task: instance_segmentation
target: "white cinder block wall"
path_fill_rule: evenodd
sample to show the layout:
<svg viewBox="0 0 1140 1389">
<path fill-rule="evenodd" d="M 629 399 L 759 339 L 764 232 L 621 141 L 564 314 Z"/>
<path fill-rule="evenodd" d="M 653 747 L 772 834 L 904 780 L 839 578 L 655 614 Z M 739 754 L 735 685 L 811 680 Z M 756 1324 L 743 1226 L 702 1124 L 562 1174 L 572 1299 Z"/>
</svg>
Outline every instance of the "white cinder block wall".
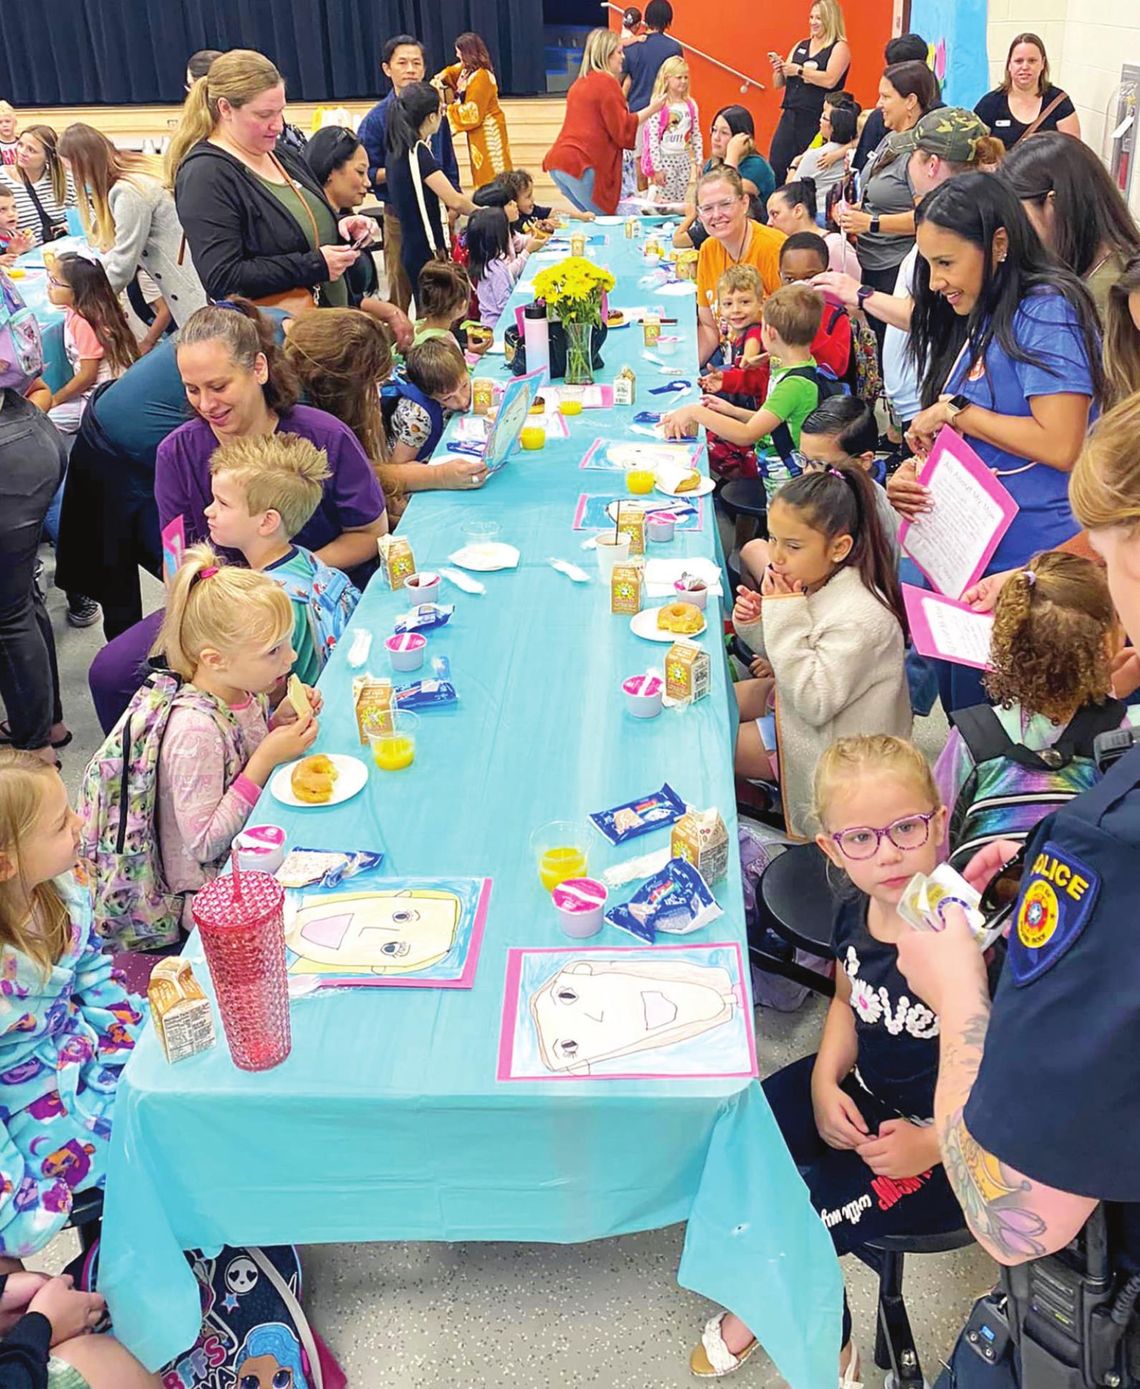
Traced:
<svg viewBox="0 0 1140 1389">
<path fill-rule="evenodd" d="M 1122 63 L 1140 64 L 1140 0 L 988 0 L 988 50 L 992 87 L 1001 82 L 1002 68 L 1010 42 L 1017 33 L 1028 30 L 1038 33 L 1045 43 L 1049 57 L 1053 81 L 1071 95 L 1081 119 L 1083 137 L 1099 155 L 1104 153 L 1106 109 L 1119 83 Z M 1134 212 L 1140 217 L 1140 171 L 1133 175 L 1131 201 Z"/>
</svg>

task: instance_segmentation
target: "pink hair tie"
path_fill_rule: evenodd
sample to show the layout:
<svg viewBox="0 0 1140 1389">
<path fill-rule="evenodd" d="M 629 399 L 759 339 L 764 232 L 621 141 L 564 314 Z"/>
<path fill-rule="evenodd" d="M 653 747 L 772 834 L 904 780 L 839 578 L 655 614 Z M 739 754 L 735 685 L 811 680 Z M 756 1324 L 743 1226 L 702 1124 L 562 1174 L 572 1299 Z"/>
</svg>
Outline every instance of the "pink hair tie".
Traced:
<svg viewBox="0 0 1140 1389">
<path fill-rule="evenodd" d="M 219 571 L 218 566 L 209 566 L 200 570 L 199 577 L 202 581 L 217 575 Z"/>
</svg>

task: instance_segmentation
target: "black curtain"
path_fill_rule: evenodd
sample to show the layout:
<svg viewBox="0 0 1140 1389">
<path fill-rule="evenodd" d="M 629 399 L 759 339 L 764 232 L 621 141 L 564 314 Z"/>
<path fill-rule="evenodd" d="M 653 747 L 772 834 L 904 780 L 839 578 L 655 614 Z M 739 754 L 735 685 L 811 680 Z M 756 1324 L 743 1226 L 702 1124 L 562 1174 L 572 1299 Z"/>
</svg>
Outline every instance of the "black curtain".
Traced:
<svg viewBox="0 0 1140 1389">
<path fill-rule="evenodd" d="M 402 31 L 419 37 L 426 46 L 428 76 L 454 59 L 454 38 L 463 31 L 474 30 L 487 41 L 502 92 L 522 95 L 543 90 L 542 10 L 535 0 L 306 0 L 54 0 L 47 15 L 31 3 L 8 7 L 0 24 L 0 93 L 15 106 L 160 104 L 182 101 L 186 60 L 197 49 L 253 48 L 270 57 L 285 76 L 290 98 L 330 102 L 380 95 L 387 85 L 379 70 L 379 55 L 386 39 Z"/>
</svg>

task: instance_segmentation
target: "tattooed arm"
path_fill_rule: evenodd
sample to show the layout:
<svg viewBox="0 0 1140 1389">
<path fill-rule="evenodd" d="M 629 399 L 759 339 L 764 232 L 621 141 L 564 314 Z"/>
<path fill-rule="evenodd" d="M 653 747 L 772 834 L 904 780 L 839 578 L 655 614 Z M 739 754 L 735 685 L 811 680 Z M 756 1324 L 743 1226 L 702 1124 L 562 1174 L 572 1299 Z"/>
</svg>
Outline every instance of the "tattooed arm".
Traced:
<svg viewBox="0 0 1140 1389">
<path fill-rule="evenodd" d="M 983 960 L 959 912 L 952 912 L 945 931 L 908 931 L 899 941 L 899 967 L 913 989 L 938 1013 L 940 1022 L 940 1066 L 935 1101 L 935 1118 L 945 1170 L 972 1233 L 993 1258 L 1004 1265 L 1015 1265 L 1065 1247 L 1083 1225 L 1096 1205 L 1095 1200 L 1066 1193 L 1017 1171 L 978 1143 L 965 1125 L 964 1111 L 981 1066 L 991 1009 Z M 1026 1084 L 1033 1084 L 1031 1068 L 1026 1070 Z"/>
<path fill-rule="evenodd" d="M 1024 1175 L 981 1146 L 965 1127 L 964 1110 L 980 1068 L 990 1016 L 990 1002 L 983 973 L 979 986 L 948 989 L 940 1007 L 940 1064 L 935 1103 L 935 1119 L 946 1173 L 970 1228 L 981 1245 L 1002 1265 L 1015 1265 L 1062 1248 L 1077 1234 L 1097 1204 L 1095 1200 L 1066 1193 Z M 966 937 L 974 961 L 981 963 L 980 952 Z"/>
</svg>

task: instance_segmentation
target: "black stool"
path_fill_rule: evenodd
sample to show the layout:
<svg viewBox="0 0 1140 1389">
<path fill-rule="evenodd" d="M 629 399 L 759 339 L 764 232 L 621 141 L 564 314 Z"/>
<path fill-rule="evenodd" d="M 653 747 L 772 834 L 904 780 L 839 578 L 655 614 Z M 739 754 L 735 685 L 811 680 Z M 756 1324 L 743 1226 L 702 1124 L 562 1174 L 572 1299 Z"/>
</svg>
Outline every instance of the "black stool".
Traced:
<svg viewBox="0 0 1140 1389">
<path fill-rule="evenodd" d="M 912 1236 L 898 1235 L 882 1236 L 863 1247 L 873 1258 L 863 1260 L 879 1272 L 878 1316 L 874 1354 L 875 1365 L 889 1372 L 887 1383 L 893 1389 L 923 1389 L 924 1381 L 920 1363 L 903 1297 L 902 1287 L 905 1255 L 943 1253 L 967 1247 L 975 1241 L 967 1227 L 939 1234 Z M 856 1251 L 858 1257 L 864 1258 L 863 1251 Z"/>
<path fill-rule="evenodd" d="M 758 967 L 808 987 L 825 996 L 834 995 L 834 979 L 788 958 L 774 954 L 763 938 L 769 929 L 790 946 L 820 956 L 830 956 L 837 899 L 827 877 L 827 860 L 815 844 L 799 844 L 791 846 L 772 860 L 760 878 L 758 897 L 759 932 L 749 934 L 749 957 Z"/>
<path fill-rule="evenodd" d="M 763 480 L 759 478 L 738 478 L 724 484 L 717 493 L 717 500 L 734 520 L 742 514 L 761 520 L 766 520 L 767 499 Z"/>
<path fill-rule="evenodd" d="M 78 1234 L 82 1251 L 85 1255 L 100 1236 L 104 1194 L 102 1190 L 96 1187 L 73 1193 L 71 1212 L 63 1228 L 75 1228 Z"/>
</svg>

